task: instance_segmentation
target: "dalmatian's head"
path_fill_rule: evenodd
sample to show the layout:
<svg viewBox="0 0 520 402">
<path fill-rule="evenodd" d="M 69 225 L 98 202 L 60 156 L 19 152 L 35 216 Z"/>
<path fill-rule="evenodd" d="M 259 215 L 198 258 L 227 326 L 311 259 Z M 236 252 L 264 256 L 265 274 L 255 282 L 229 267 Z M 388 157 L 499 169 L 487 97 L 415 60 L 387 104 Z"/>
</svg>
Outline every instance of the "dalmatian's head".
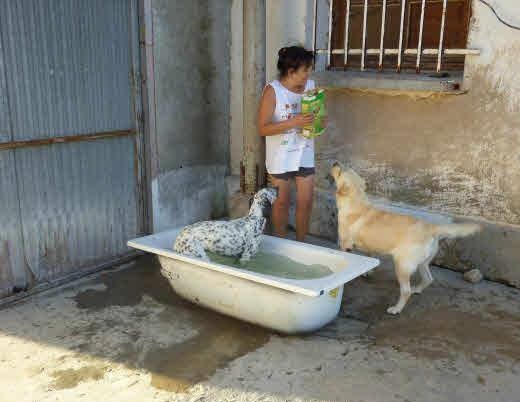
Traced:
<svg viewBox="0 0 520 402">
<path fill-rule="evenodd" d="M 254 196 L 250 210 L 249 215 L 259 217 L 267 217 L 270 215 L 272 203 L 275 201 L 278 195 L 278 188 L 268 187 L 257 192 Z"/>
</svg>

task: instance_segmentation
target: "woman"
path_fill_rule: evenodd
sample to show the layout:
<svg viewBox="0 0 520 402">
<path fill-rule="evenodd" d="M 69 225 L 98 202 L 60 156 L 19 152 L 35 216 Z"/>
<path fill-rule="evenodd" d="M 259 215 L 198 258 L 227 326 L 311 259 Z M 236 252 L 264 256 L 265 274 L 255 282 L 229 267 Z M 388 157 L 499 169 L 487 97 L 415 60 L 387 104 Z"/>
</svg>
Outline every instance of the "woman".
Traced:
<svg viewBox="0 0 520 402">
<path fill-rule="evenodd" d="M 297 197 L 296 202 L 296 237 L 297 241 L 303 241 L 307 232 L 312 206 L 314 183 L 314 140 L 305 138 L 300 135 L 302 127 L 311 124 L 314 119 L 313 114 L 301 114 L 301 100 L 303 92 L 314 89 L 314 81 L 309 80 L 313 62 L 313 53 L 301 47 L 294 46 L 282 48 L 278 53 L 278 61 L 279 79 L 271 82 L 264 89 L 260 103 L 257 121 L 258 130 L 260 135 L 266 137 L 266 167 L 270 177 L 272 185 L 278 187 L 279 193 L 272 209 L 272 220 L 274 235 L 281 237 L 286 237 L 290 199 L 290 180 L 295 179 Z"/>
</svg>

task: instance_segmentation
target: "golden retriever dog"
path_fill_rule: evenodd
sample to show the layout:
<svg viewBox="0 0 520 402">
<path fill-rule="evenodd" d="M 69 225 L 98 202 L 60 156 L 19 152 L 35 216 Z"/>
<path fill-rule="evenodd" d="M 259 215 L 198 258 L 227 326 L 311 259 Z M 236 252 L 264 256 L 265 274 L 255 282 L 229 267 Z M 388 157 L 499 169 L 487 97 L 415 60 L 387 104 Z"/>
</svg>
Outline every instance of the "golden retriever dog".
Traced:
<svg viewBox="0 0 520 402">
<path fill-rule="evenodd" d="M 454 238 L 468 236 L 475 233 L 482 228 L 476 224 L 434 224 L 425 222 L 410 216 L 397 214 L 378 209 L 371 205 L 365 193 L 366 186 L 364 180 L 351 169 L 346 169 L 336 162 L 330 170 L 330 175 L 336 186 L 336 200 L 338 212 L 338 235 L 339 245 L 342 250 L 350 250 L 354 248 L 369 254 L 389 255 L 393 257 L 396 275 L 400 286 L 400 296 L 397 303 L 386 310 L 391 314 L 399 314 L 406 304 L 411 295 L 420 293 L 432 283 L 433 279 L 430 271 L 429 264 L 438 251 L 439 240 L 445 238 Z M 418 270 L 422 279 L 418 286 L 411 287 L 410 278 Z"/>
</svg>

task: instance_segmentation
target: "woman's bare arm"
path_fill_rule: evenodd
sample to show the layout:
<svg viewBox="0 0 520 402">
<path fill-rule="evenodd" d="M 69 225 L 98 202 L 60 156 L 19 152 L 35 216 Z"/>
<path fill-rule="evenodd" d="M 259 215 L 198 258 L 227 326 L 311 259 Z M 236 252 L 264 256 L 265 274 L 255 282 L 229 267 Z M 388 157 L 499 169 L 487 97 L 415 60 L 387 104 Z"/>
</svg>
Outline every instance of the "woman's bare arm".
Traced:
<svg viewBox="0 0 520 402">
<path fill-rule="evenodd" d="M 272 122 L 272 118 L 276 107 L 276 97 L 274 89 L 268 84 L 263 93 L 260 102 L 257 120 L 257 125 L 260 136 L 271 136 L 280 134 L 294 128 L 301 127 L 311 123 L 314 118 L 313 114 L 308 114 L 304 115 L 300 114 L 293 117 L 287 120 L 279 122 Z"/>
</svg>

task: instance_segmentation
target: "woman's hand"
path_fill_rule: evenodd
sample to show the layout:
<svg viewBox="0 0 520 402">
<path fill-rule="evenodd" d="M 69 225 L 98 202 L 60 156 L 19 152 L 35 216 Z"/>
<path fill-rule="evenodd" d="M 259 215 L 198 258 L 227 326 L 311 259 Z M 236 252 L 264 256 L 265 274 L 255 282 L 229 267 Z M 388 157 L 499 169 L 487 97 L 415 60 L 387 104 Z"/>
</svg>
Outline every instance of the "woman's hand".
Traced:
<svg viewBox="0 0 520 402">
<path fill-rule="evenodd" d="M 305 114 L 297 114 L 288 119 L 277 122 L 272 121 L 276 105 L 276 98 L 275 91 L 269 84 L 265 89 L 262 96 L 257 117 L 257 126 L 260 136 L 267 136 L 278 135 L 287 132 L 287 130 L 304 127 L 313 123 L 315 117 L 313 113 Z"/>
<path fill-rule="evenodd" d="M 313 113 L 310 113 L 306 114 L 298 114 L 291 118 L 289 121 L 294 128 L 300 128 L 309 125 L 313 123 L 315 117 Z"/>
</svg>

